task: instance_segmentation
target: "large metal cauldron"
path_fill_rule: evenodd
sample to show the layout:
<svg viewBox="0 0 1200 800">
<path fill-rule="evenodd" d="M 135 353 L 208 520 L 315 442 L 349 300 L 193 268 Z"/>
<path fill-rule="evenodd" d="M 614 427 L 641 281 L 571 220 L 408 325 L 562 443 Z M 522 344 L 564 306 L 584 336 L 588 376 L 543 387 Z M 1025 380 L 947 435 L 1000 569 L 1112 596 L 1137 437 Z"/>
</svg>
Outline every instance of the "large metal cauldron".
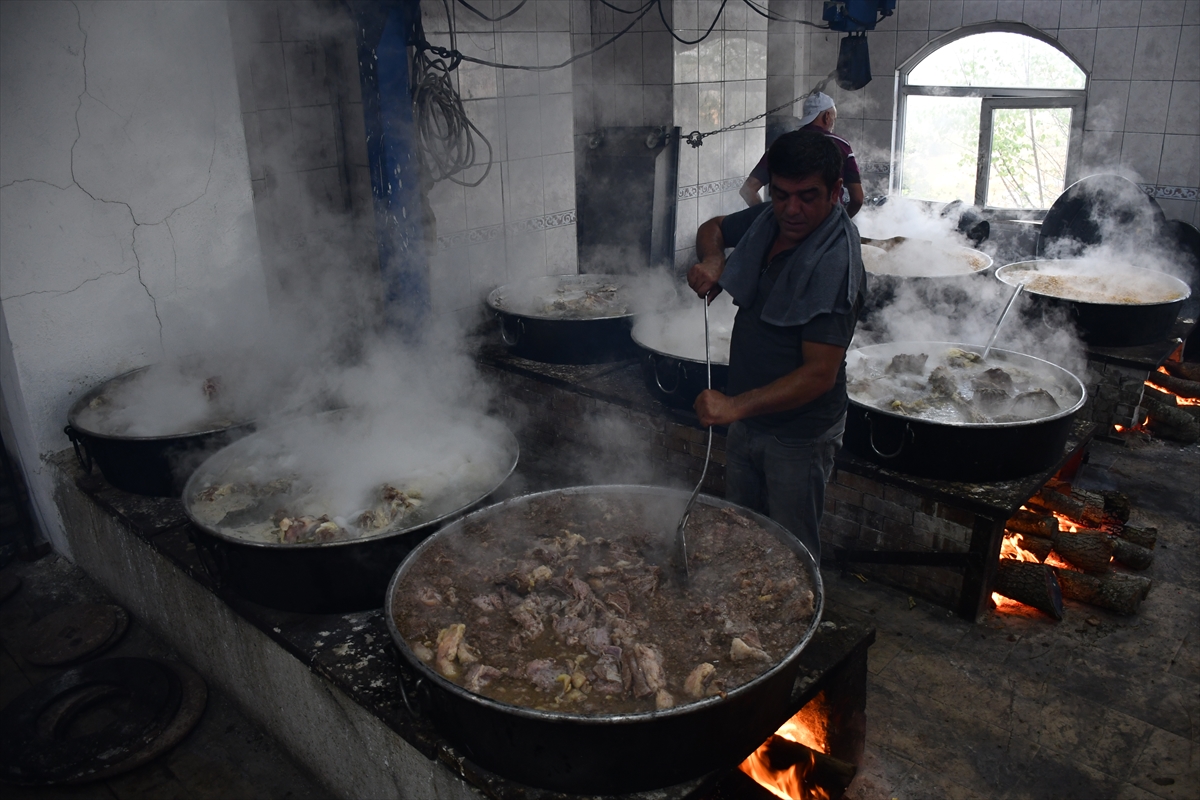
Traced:
<svg viewBox="0 0 1200 800">
<path fill-rule="evenodd" d="M 84 470 L 90 473 L 94 463 L 110 484 L 125 491 L 148 496 L 178 496 L 192 471 L 209 456 L 233 441 L 253 432 L 254 424 L 245 420 L 202 423 L 179 432 L 157 435 L 132 435 L 107 428 L 95 414 L 89 413 L 92 402 L 124 391 L 135 390 L 155 366 L 136 369 L 113 378 L 87 392 L 74 403 L 68 414 L 68 424 L 64 429 Z M 200 381 L 196 382 L 197 395 L 201 390 Z"/>
<path fill-rule="evenodd" d="M 184 509 L 193 523 L 190 533 L 205 567 L 220 589 L 228 589 L 247 600 L 273 608 L 302 613 L 341 613 L 381 608 L 389 579 L 405 555 L 447 520 L 465 512 L 491 494 L 514 471 L 520 450 L 513 434 L 499 422 L 487 423 L 500 429 L 499 444 L 487 451 L 484 478 L 450 487 L 434 496 L 424 498 L 428 509 L 422 516 L 406 518 L 390 529 L 359 538 L 311 543 L 283 543 L 242 536 L 237 530 L 214 523 L 198 508 L 198 495 L 207 488 L 227 483 L 230 479 L 262 464 L 267 477 L 281 477 L 266 453 L 279 453 L 286 460 L 289 439 L 316 430 L 339 432 L 343 426 L 350 437 L 363 432 L 345 412 L 330 412 L 267 429 L 245 438 L 216 453 L 196 470 L 183 490 Z M 402 453 L 406 442 L 396 441 L 393 446 Z"/>
<path fill-rule="evenodd" d="M 899 294 L 913 293 L 931 303 L 941 302 L 959 305 L 970 303 L 977 297 L 980 281 L 991 275 L 992 258 L 981 251 L 957 245 L 939 244 L 900 237 L 884 240 L 863 239 L 862 254 L 868 277 L 864 308 L 859 317 L 865 320 L 875 311 L 890 305 Z"/>
<path fill-rule="evenodd" d="M 631 335 L 633 340 L 643 352 L 642 363 L 644 380 L 648 389 L 661 403 L 677 408 L 691 409 L 699 393 L 709 386 L 704 350 L 704 310 L 698 297 L 690 305 L 673 311 L 637 315 Z M 728 384 L 729 342 L 736 310 L 728 293 L 723 292 L 709 306 L 710 350 L 712 365 L 712 388 L 723 392 Z"/>
<path fill-rule="evenodd" d="M 1088 302 L 1060 297 L 1026 284 L 1025 293 L 1035 297 L 1034 319 L 1045 318 L 1045 310 L 1064 309 L 1077 326 L 1083 339 L 1092 346 L 1123 347 L 1157 343 L 1169 338 L 1181 308 L 1192 292 L 1184 281 L 1161 272 L 1127 265 L 1113 265 L 1111 273 L 1114 283 L 1121 283 L 1129 290 L 1125 298 L 1113 298 L 1111 302 L 1097 301 Z M 1001 267 L 995 273 L 999 280 L 1014 287 L 1022 280 L 1020 276 L 1029 272 L 1067 275 L 1076 271 L 1084 278 L 1096 275 L 1096 263 L 1090 260 L 1062 259 L 1018 262 Z M 1137 294 L 1147 291 L 1147 299 L 1138 301 Z"/>
<path fill-rule="evenodd" d="M 614 275 L 581 274 L 552 276 L 521 280 L 497 288 L 488 295 L 487 303 L 497 320 L 502 341 L 515 355 L 546 363 L 589 364 L 620 360 L 635 355 L 636 350 L 629 335 L 632 317 L 623 277 Z M 603 298 L 591 308 L 587 308 L 586 297 Z M 557 310 L 548 306 L 556 302 L 567 304 L 567 310 Z M 615 302 L 607 302 L 613 286 L 618 287 Z"/>
<path fill-rule="evenodd" d="M 726 694 L 660 711 L 634 714 L 590 715 L 546 712 L 502 703 L 468 691 L 444 678 L 415 656 L 399 632 L 394 619 L 393 600 L 398 582 L 425 549 L 442 537 L 452 537 L 469 522 L 495 518 L 519 510 L 531 500 L 557 494 L 611 494 L 657 498 L 683 509 L 689 492 L 647 486 L 592 486 L 558 490 L 515 498 L 476 512 L 443 528 L 419 547 L 400 566 L 390 586 L 385 611 L 406 672 L 418 676 L 405 695 L 421 697 L 418 709 L 458 748 L 481 765 L 513 780 L 562 792 L 585 794 L 616 794 L 673 785 L 717 769 L 733 767 L 771 735 L 784 720 L 779 717 L 787 707 L 798 668 L 798 658 L 816 630 L 823 608 L 823 585 L 812 555 L 785 529 L 761 515 L 710 496 L 700 495 L 696 502 L 719 508 L 732 507 L 760 524 L 804 562 L 815 596 L 815 614 L 799 643 L 764 674 Z"/>
<path fill-rule="evenodd" d="M 857 400 L 851 391 L 844 443 L 849 450 L 870 461 L 900 472 L 928 477 L 969 482 L 1006 480 L 1033 473 L 1052 465 L 1062 455 L 1075 413 L 1084 405 L 1087 390 L 1073 373 L 1048 361 L 1015 352 L 993 349 L 988 356 L 988 366 L 1012 365 L 1043 376 L 1044 386 L 1052 387 L 1067 400 L 1056 413 L 1028 421 L 980 423 L 928 421 Z M 864 359 L 889 360 L 897 354 L 936 353 L 956 348 L 981 354 L 984 347 L 957 343 L 917 342 L 896 342 L 862 347 L 847 353 L 847 380 L 852 383 Z"/>
</svg>

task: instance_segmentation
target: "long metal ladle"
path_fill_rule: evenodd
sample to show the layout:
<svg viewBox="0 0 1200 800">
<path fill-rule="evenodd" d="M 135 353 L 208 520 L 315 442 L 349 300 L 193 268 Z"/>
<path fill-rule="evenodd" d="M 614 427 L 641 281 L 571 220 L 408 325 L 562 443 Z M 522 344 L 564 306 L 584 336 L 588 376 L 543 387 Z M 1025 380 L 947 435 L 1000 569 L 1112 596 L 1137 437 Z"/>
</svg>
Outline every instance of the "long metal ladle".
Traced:
<svg viewBox="0 0 1200 800">
<path fill-rule="evenodd" d="M 704 483 L 710 459 L 713 433 L 711 425 L 708 429 L 705 460 L 700 478 L 686 505 L 675 532 L 675 565 L 679 577 L 685 586 L 690 579 L 688 563 L 685 529 L 696 499 Z M 709 344 L 709 332 L 708 297 L 703 297 L 704 308 L 705 354 L 708 390 L 712 388 L 711 359 Z"/>
<path fill-rule="evenodd" d="M 1024 290 L 1025 283 L 1018 283 L 1007 303 L 990 337 L 981 358 L 986 361 L 991 349 L 995 343 L 1002 325 L 1019 294 Z"/>
</svg>

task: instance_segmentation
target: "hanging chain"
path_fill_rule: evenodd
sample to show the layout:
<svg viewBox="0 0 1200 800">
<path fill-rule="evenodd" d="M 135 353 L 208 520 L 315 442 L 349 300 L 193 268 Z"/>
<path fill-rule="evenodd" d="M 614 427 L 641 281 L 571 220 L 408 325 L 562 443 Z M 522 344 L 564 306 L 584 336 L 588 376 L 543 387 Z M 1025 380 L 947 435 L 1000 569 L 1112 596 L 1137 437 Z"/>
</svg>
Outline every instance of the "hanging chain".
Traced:
<svg viewBox="0 0 1200 800">
<path fill-rule="evenodd" d="M 694 148 L 702 146 L 704 139 L 709 137 L 736 129 L 773 114 L 781 110 L 792 106 L 806 97 L 816 92 L 822 91 L 828 83 L 836 74 L 836 69 L 817 84 L 808 92 L 760 114 L 750 118 L 713 131 L 706 132 L 694 131 L 686 135 L 680 135 L 681 139 Z M 670 134 L 664 138 L 664 142 L 670 141 Z"/>
</svg>

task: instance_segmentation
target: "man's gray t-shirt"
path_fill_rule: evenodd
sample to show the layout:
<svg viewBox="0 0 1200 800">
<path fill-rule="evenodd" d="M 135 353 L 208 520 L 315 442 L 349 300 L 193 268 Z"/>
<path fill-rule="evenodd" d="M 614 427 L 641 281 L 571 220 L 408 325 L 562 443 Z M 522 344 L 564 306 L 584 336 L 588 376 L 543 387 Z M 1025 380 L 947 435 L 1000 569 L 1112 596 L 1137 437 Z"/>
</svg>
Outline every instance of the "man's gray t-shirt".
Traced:
<svg viewBox="0 0 1200 800">
<path fill-rule="evenodd" d="M 802 366 L 804 362 L 802 348 L 804 341 L 849 347 L 863 299 L 861 293 L 851 312 L 820 314 L 804 325 L 778 326 L 764 322 L 761 318 L 763 308 L 777 279 L 793 250 L 786 250 L 763 265 L 753 305 L 738 309 L 731 340 L 727 393 L 732 396 L 766 385 Z M 785 439 L 812 439 L 829 429 L 845 412 L 847 404 L 845 366 L 843 361 L 834 387 L 809 403 L 796 409 L 748 418 L 744 422 L 749 426 Z M 765 211 L 765 206 L 756 206 L 724 217 L 721 228 L 726 246 L 736 246 L 758 215 Z"/>
</svg>

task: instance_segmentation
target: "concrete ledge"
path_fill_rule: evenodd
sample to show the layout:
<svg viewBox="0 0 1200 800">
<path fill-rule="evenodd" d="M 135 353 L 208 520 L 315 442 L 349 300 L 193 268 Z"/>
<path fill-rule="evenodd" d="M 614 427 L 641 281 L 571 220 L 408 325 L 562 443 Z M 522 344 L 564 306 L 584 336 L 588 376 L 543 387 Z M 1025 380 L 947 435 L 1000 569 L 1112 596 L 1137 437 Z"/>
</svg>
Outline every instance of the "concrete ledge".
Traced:
<svg viewBox="0 0 1200 800">
<path fill-rule="evenodd" d="M 484 796 L 436 760 L 431 760 L 389 726 L 241 615 L 151 543 L 98 506 L 97 501 L 77 487 L 72 453 L 69 458 L 52 459 L 57 502 L 76 562 L 146 626 L 177 649 L 185 660 L 236 701 L 254 721 L 268 730 L 335 795 L 346 798 L 476 798 Z M 347 615 L 352 623 L 367 615 Z"/>
</svg>

